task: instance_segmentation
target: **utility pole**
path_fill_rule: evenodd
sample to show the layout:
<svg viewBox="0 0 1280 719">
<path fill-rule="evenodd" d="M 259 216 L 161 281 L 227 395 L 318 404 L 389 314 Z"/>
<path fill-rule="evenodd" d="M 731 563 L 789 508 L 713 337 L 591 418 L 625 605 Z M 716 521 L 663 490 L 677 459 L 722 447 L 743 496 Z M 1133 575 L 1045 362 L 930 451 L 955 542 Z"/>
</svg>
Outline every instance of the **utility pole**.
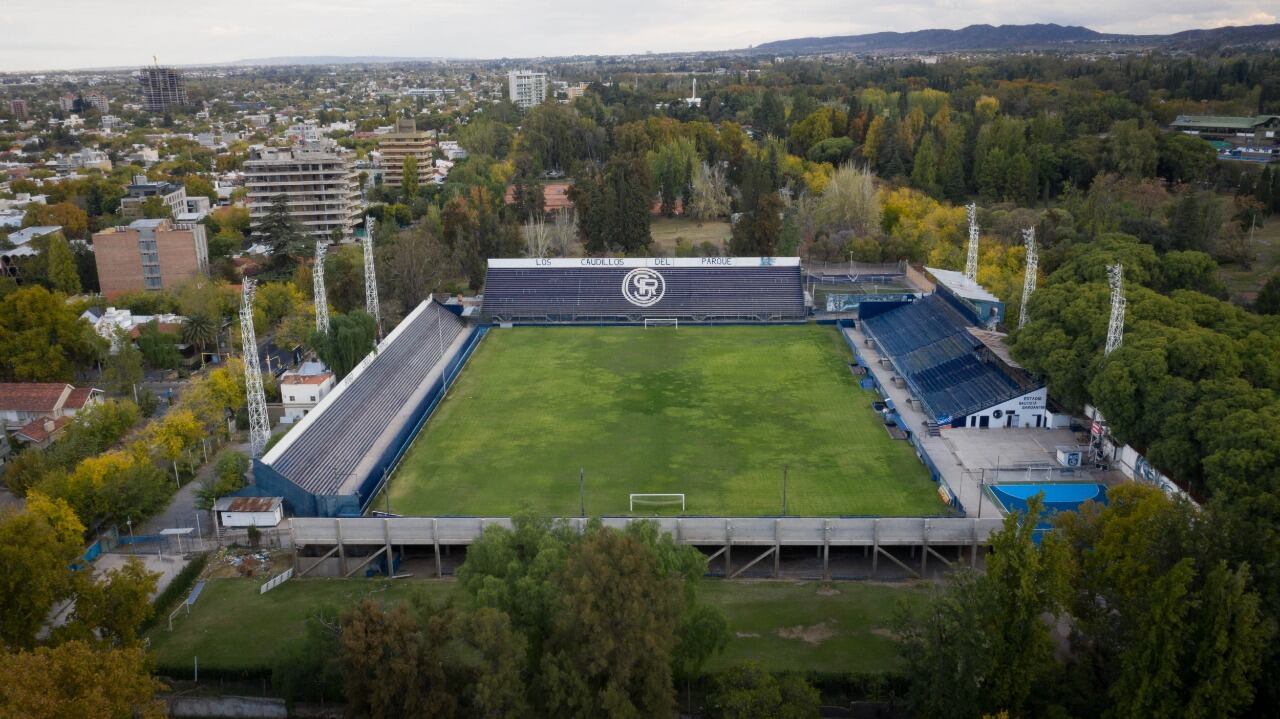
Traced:
<svg viewBox="0 0 1280 719">
<path fill-rule="evenodd" d="M 585 468 L 580 467 L 579 485 L 580 503 L 580 517 L 585 518 L 586 515 L 585 510 Z"/>
<path fill-rule="evenodd" d="M 784 465 L 784 471 L 782 487 L 782 516 L 787 516 L 787 489 L 788 481 L 789 465 Z"/>
</svg>

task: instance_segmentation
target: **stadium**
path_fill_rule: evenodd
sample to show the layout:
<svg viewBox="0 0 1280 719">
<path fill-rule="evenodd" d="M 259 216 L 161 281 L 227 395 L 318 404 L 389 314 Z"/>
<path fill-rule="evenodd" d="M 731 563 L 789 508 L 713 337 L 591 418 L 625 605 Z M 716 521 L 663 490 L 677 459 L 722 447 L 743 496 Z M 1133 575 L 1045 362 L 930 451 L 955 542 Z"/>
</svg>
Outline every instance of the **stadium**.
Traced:
<svg viewBox="0 0 1280 719">
<path fill-rule="evenodd" d="M 1057 479 L 1045 458 L 1046 442 L 1064 441 L 1061 420 L 1046 404 L 1045 389 L 1012 361 L 993 327 L 1004 309 L 996 298 L 959 273 L 933 269 L 816 275 L 794 258 L 492 259 L 477 312 L 429 300 L 416 307 L 340 384 L 254 465 L 255 483 L 245 493 L 283 497 L 292 515 L 296 545 L 334 547 L 347 573 L 345 554 L 398 556 L 392 546 L 434 544 L 438 572 L 441 545 L 468 544 L 491 522 L 504 523 L 522 510 L 565 519 L 661 517 L 683 541 L 711 546 L 749 544 L 814 546 L 911 547 L 977 547 L 1001 517 L 1000 502 L 985 498 L 987 469 Z M 840 299 L 814 307 L 817 284 L 834 288 Z M 1018 430 L 1056 431 L 1059 436 L 1017 434 Z"/>
</svg>

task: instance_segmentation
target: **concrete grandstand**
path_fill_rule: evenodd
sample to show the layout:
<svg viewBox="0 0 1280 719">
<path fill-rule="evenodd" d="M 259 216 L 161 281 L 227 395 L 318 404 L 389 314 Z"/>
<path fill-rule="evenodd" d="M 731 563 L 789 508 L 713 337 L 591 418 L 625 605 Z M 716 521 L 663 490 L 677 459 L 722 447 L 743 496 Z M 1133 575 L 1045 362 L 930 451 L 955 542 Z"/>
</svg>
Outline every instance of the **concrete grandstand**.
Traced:
<svg viewBox="0 0 1280 719">
<path fill-rule="evenodd" d="M 670 318 L 688 321 L 795 321 L 808 315 L 798 257 L 709 257 L 705 258 L 585 258 L 563 259 L 490 259 L 486 276 L 483 315 L 498 323 L 587 322 L 639 322 L 647 318 Z"/>
<path fill-rule="evenodd" d="M 283 497 L 291 514 L 307 516 L 359 516 L 377 491 L 387 470 L 480 338 L 485 328 L 468 328 L 459 317 L 431 300 L 416 307 L 387 337 L 272 449 L 254 463 L 255 484 L 244 493 Z"/>
</svg>

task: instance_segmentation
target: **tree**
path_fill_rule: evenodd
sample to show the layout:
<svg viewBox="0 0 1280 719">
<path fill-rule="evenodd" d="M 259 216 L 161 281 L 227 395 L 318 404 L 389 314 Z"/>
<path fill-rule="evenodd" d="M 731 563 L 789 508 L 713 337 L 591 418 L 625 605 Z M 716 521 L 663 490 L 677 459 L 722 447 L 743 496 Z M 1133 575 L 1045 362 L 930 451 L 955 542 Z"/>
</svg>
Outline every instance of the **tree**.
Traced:
<svg viewBox="0 0 1280 719">
<path fill-rule="evenodd" d="M 138 628 L 155 612 L 150 598 L 156 589 L 159 574 L 147 570 L 139 560 L 131 556 L 122 568 L 109 570 L 103 579 L 96 581 L 90 575 L 76 575 L 80 580 L 73 612 L 67 623 L 55 631 L 60 640 L 73 639 L 84 641 L 100 640 L 113 646 L 128 647 L 139 644 Z"/>
<path fill-rule="evenodd" d="M 758 717 L 770 717 L 774 719 L 807 719 L 818 716 L 820 705 L 820 694 L 801 677 L 790 673 L 776 676 L 767 672 L 756 662 L 747 662 L 730 668 L 716 677 L 713 688 L 708 697 L 708 715 L 714 719 L 754 719 Z"/>
<path fill-rule="evenodd" d="M 921 618 L 903 615 L 898 623 L 904 638 L 904 655 L 911 684 L 909 698 L 916 712 L 923 716 L 952 717 L 978 716 L 1003 710 L 1018 716 L 1027 715 L 1044 694 L 1035 692 L 1054 677 L 1054 644 L 1042 614 L 1056 615 L 1066 598 L 1068 587 L 1068 548 L 1051 534 L 1043 536 L 1038 547 L 1034 538 L 1043 507 L 1039 497 L 1029 500 L 1026 513 L 1016 512 L 1007 515 L 1002 530 L 994 534 L 985 576 L 961 575 Z"/>
<path fill-rule="evenodd" d="M 848 231 L 860 236 L 871 235 L 879 230 L 881 221 L 881 208 L 873 176 L 869 169 L 860 169 L 850 165 L 844 165 L 837 170 L 819 201 L 817 211 L 820 222 L 827 228 L 834 231 Z"/>
<path fill-rule="evenodd" d="M 483 607 L 464 614 L 453 625 L 454 643 L 460 646 L 456 667 L 466 688 L 460 702 L 462 715 L 497 719 L 516 719 L 530 715 L 523 672 L 527 649 L 526 641 L 516 630 L 509 616 L 493 608 Z"/>
<path fill-rule="evenodd" d="M 308 250 L 306 237 L 288 207 L 288 196 L 284 193 L 280 193 L 273 197 L 267 211 L 254 231 L 254 236 L 272 250 L 272 266 L 277 270 L 288 269 L 294 258 L 306 255 Z"/>
<path fill-rule="evenodd" d="M 56 602 L 70 596 L 74 585 L 70 566 L 79 560 L 84 527 L 66 502 L 49 498 L 37 492 L 28 493 L 25 510 L 0 512 L 0 648 L 30 648 Z"/>
<path fill-rule="evenodd" d="M 152 320 L 138 329 L 137 346 L 147 364 L 153 368 L 164 369 L 173 369 L 178 367 L 181 362 L 182 358 L 176 346 L 173 334 L 161 331 L 156 320 Z"/>
<path fill-rule="evenodd" d="M 404 604 L 385 609 L 372 599 L 366 599 L 343 614 L 339 647 L 348 715 L 356 717 L 446 717 L 455 714 L 458 702 L 448 682 L 443 652 L 448 630 L 444 621 L 433 617 L 420 626 Z"/>
<path fill-rule="evenodd" d="M 247 485 L 247 474 L 250 468 L 250 461 L 247 455 L 239 451 L 229 450 L 219 455 L 215 462 L 213 472 L 202 480 L 201 486 L 197 493 L 197 508 L 210 511 L 217 499 L 229 495 Z"/>
<path fill-rule="evenodd" d="M 760 102 L 755 111 L 753 121 L 756 130 L 763 134 L 779 137 L 784 137 L 786 133 L 786 109 L 778 95 L 771 89 L 766 89 L 762 95 Z"/>
<path fill-rule="evenodd" d="M 173 219 L 172 209 L 160 196 L 151 196 L 144 199 L 140 207 L 143 218 L 150 219 Z"/>
<path fill-rule="evenodd" d="M 1259 292 L 1254 305 L 1255 311 L 1264 314 L 1280 314 L 1280 272 L 1270 277 Z"/>
<path fill-rule="evenodd" d="M 675 710 L 670 661 L 677 641 L 674 630 L 681 613 L 680 588 L 673 578 L 663 576 L 652 553 L 635 539 L 618 532 L 596 529 L 570 550 L 557 577 L 562 609 L 556 616 L 541 665 L 540 687 L 550 713 L 559 716 L 668 716 Z"/>
<path fill-rule="evenodd" d="M 117 394 L 131 397 L 135 386 L 143 381 L 145 374 L 142 354 L 134 345 L 128 334 L 122 329 L 117 331 L 114 354 L 108 354 L 105 362 L 104 377 L 110 389 Z"/>
<path fill-rule="evenodd" d="M 932 133 L 926 133 L 916 151 L 911 174 L 912 184 L 931 196 L 936 197 L 940 196 L 942 189 L 938 179 L 938 169 L 939 159 L 935 146 Z"/>
<path fill-rule="evenodd" d="M 51 288 L 55 291 L 70 295 L 79 293 L 81 289 L 80 279 L 77 269 L 75 258 L 65 237 L 60 233 L 53 233 L 48 238 L 45 250 L 46 256 L 47 279 Z"/>
<path fill-rule="evenodd" d="M 63 297 L 38 286 L 21 288 L 5 296 L 0 302 L 0 380 L 33 382 L 70 381 L 76 368 L 92 362 L 98 355 L 101 341 L 88 323 L 79 319 L 75 310 L 66 304 Z"/>
<path fill-rule="evenodd" d="M 140 647 L 101 649 L 86 641 L 72 641 L 53 647 L 42 647 L 33 651 L 0 652 L 0 672 L 8 679 L 0 685 L 0 716 L 34 719 L 62 719 L 66 717 L 101 717 L 105 719 L 160 719 L 168 715 L 166 705 L 154 697 L 163 685 L 149 674 L 146 650 Z"/>
<path fill-rule="evenodd" d="M 405 198 L 413 198 L 417 197 L 419 190 L 418 163 L 416 155 L 410 154 L 404 158 L 402 171 L 401 184 L 402 193 Z"/>
<path fill-rule="evenodd" d="M 23 218 L 23 227 L 40 226 L 58 226 L 66 237 L 73 239 L 88 239 L 88 216 L 84 210 L 69 201 L 50 204 L 32 203 L 26 207 L 26 213 Z"/>
<path fill-rule="evenodd" d="M 336 377 L 340 379 L 346 376 L 374 347 L 377 328 L 372 316 L 360 310 L 344 314 L 336 314 L 331 317 L 329 333 L 313 332 L 310 343 L 324 363 L 334 372 Z"/>
<path fill-rule="evenodd" d="M 221 329 L 218 322 L 212 317 L 200 312 L 188 314 L 181 330 L 181 337 L 183 342 L 196 348 L 201 354 L 201 363 L 203 367 L 203 356 L 209 345 L 216 345 Z"/>
<path fill-rule="evenodd" d="M 660 207 L 663 214 L 670 216 L 675 215 L 676 201 L 684 196 L 692 181 L 691 171 L 697 158 L 697 150 L 692 140 L 684 137 L 678 137 L 663 144 L 648 154 L 649 169 L 660 196 Z"/>
<path fill-rule="evenodd" d="M 731 199 L 728 188 L 728 184 L 720 165 L 713 166 L 703 162 L 697 166 L 692 183 L 693 190 L 691 200 L 686 210 L 691 217 L 698 220 L 705 220 L 721 218 L 729 214 L 731 207 Z"/>
</svg>

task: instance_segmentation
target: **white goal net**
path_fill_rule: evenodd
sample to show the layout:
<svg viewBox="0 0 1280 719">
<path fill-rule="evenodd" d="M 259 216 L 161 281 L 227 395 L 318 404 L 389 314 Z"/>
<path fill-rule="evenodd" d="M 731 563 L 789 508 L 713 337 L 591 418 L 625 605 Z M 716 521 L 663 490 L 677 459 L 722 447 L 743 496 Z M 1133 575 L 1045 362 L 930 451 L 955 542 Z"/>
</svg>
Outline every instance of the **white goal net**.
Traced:
<svg viewBox="0 0 1280 719">
<path fill-rule="evenodd" d="M 678 328 L 678 318 L 646 318 L 644 321 L 644 328 L 667 326 Z"/>
<path fill-rule="evenodd" d="M 634 493 L 630 495 L 630 511 L 635 512 L 637 506 L 648 507 L 673 507 L 677 504 L 681 511 L 685 511 L 685 493 L 647 494 Z"/>
</svg>

